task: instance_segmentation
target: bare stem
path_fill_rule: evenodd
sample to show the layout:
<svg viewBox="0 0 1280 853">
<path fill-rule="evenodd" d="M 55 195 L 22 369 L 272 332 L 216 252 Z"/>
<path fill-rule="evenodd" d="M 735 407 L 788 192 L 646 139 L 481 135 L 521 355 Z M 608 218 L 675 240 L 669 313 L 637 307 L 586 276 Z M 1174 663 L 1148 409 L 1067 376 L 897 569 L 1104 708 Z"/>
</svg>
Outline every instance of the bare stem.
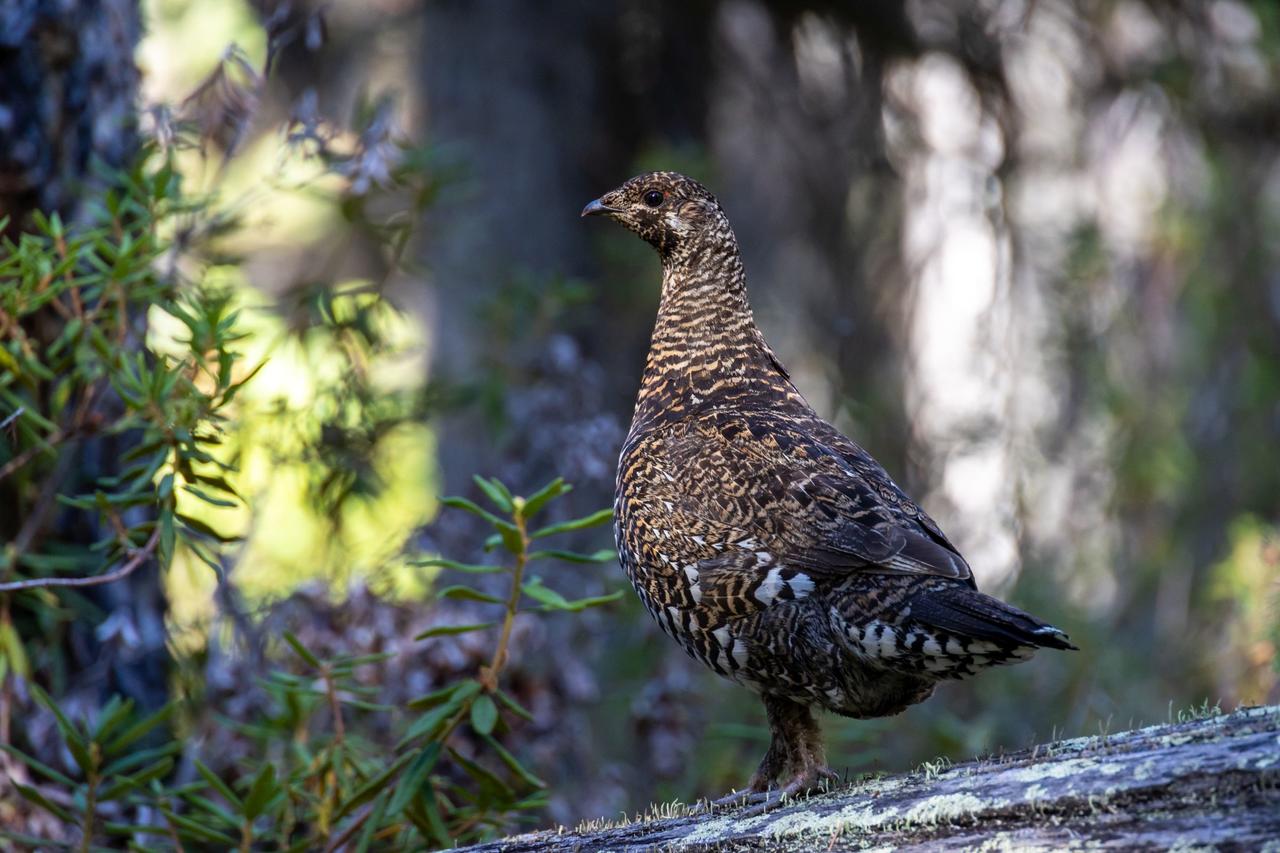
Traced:
<svg viewBox="0 0 1280 853">
<path fill-rule="evenodd" d="M 84 587 L 101 585 L 119 580 L 131 574 L 154 553 L 159 543 L 161 528 L 158 522 L 153 532 L 145 544 L 132 552 L 131 558 L 117 569 L 104 574 L 84 577 L 60 577 L 34 578 L 0 584 L 0 593 L 4 593 L 37 588 L 56 587 Z"/>
<path fill-rule="evenodd" d="M 342 832 L 332 838 L 325 847 L 326 853 L 333 853 L 345 844 L 364 824 L 373 812 L 374 804 L 370 803 L 364 807 L 349 823 Z"/>
<path fill-rule="evenodd" d="M 66 431 L 59 429 L 38 444 L 34 444 L 10 460 L 4 465 L 0 467 L 0 480 L 2 480 L 28 463 L 38 454 L 42 452 L 54 452 L 56 447 L 70 436 Z"/>
<path fill-rule="evenodd" d="M 345 735 L 345 728 L 341 705 L 337 690 L 332 674 L 326 665 L 322 673 L 326 688 L 326 692 L 334 721 L 335 739 L 338 744 L 343 742 Z"/>
<path fill-rule="evenodd" d="M 515 512 L 514 521 L 519 532 L 520 542 L 520 549 L 515 555 L 515 566 L 512 572 L 511 590 L 507 602 L 501 634 L 490 665 L 482 671 L 480 681 L 490 693 L 496 691 L 500 672 L 507 662 L 509 641 L 522 592 L 521 586 L 523 574 L 527 561 L 530 540 L 527 533 L 526 521 L 521 512 Z"/>
<path fill-rule="evenodd" d="M 97 744 L 93 742 L 90 746 L 94 767 L 89 773 L 86 798 L 85 816 L 80 850 L 84 853 L 88 853 L 92 848 L 92 841 L 95 830 L 96 820 L 97 798 L 99 781 L 97 767 L 100 757 Z"/>
</svg>

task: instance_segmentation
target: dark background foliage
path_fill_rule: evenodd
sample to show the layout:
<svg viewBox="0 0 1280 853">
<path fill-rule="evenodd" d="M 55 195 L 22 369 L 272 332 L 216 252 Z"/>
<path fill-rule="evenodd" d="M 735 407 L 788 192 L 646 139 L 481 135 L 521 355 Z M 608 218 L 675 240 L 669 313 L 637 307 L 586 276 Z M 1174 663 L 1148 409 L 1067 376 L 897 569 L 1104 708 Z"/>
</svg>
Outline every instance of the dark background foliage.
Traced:
<svg viewBox="0 0 1280 853">
<path fill-rule="evenodd" d="M 125 2 L 56 4 L 26 0 L 0 13 L 0 213 L 16 236 L 40 209 L 82 221 L 102 182 L 91 161 L 124 168 L 141 142 L 183 127 L 194 144 L 176 159 L 190 193 L 215 193 L 226 216 L 175 233 L 245 311 L 247 363 L 269 359 L 242 396 L 230 436 L 249 510 L 202 515 L 245 536 L 221 555 L 221 581 L 189 555 L 102 589 L 70 619 L 14 623 L 45 685 L 87 714 L 118 691 L 151 708 L 169 696 L 208 695 L 231 716 L 252 716 L 255 700 L 235 687 L 281 658 L 269 640 L 287 627 L 329 655 L 387 650 L 435 618 L 434 575 L 406 564 L 410 550 L 476 559 L 485 531 L 437 513 L 436 494 L 474 491 L 472 473 L 492 474 L 526 494 L 558 474 L 574 482 L 572 515 L 607 505 L 657 300 L 658 262 L 631 235 L 576 217 L 583 204 L 645 168 L 686 170 L 717 192 L 741 239 L 757 318 L 813 405 L 865 445 L 942 524 L 972 562 L 980 585 L 1059 623 L 1083 649 L 945 688 L 930 702 L 886 722 L 828 721 L 833 763 L 852 772 L 887 770 L 1164 718 L 1189 705 L 1276 701 L 1277 586 L 1280 567 L 1280 13 L 1271 2 L 587 2 Z M 511 671 L 536 719 L 516 749 L 551 786 L 546 820 L 572 821 L 720 791 L 743 780 L 766 732 L 753 702 L 682 658 L 629 596 L 579 619 L 518 622 Z M 387 680 L 427 690 L 473 665 L 474 652 L 433 642 Z M 5 737 L 48 750 L 33 708 L 21 684 L 7 677 Z M 90 480 L 120 452 L 89 433 L 67 443 L 68 477 Z M 0 531 L 16 549 L 34 496 L 0 480 Z M 556 576 L 569 597 L 603 594 L 624 583 L 608 564 Z M 42 521 L 35 547 L 74 539 L 84 527 L 66 512 Z M 319 178 L 279 152 L 291 145 L 318 155 L 328 172 Z M 131 346 L 166 337 L 143 313 Z M 0 442 L 0 466 L 19 451 Z"/>
</svg>

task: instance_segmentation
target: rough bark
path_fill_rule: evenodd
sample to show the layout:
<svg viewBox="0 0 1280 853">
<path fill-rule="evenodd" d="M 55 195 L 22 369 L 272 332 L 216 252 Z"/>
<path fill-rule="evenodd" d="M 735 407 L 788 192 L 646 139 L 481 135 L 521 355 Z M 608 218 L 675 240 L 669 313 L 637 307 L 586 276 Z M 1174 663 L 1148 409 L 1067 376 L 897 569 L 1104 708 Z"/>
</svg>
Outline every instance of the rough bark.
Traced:
<svg viewBox="0 0 1280 853">
<path fill-rule="evenodd" d="M 139 73 L 132 56 L 142 30 L 138 0 L 20 0 L 0 4 L 0 218 L 11 238 L 30 226 L 34 212 L 58 213 L 65 222 L 83 220 L 91 210 L 86 202 L 98 196 L 111 183 L 113 171 L 128 167 L 138 151 L 135 114 Z M 125 580 L 94 589 L 86 596 L 102 613 L 95 618 L 76 621 L 65 641 L 65 670 L 49 674 L 56 691 L 69 684 L 91 705 L 116 692 L 137 700 L 141 707 L 155 708 L 167 701 L 168 658 L 164 625 L 165 601 L 160 577 L 151 566 Z M 51 505 L 38 520 L 31 505 L 10 490 L 0 488 L 0 541 L 10 542 L 24 527 L 37 548 L 46 538 L 86 546 L 100 539 L 96 514 Z M 120 471 L 120 456 L 134 444 L 131 434 L 97 436 L 67 445 L 66 475 L 57 486 L 62 493 L 77 494 L 91 489 L 96 478 Z M 115 418 L 120 401 L 105 393 L 94 409 L 107 424 Z M 60 320 L 51 316 L 49 323 L 31 332 L 41 337 L 61 331 Z M 135 347 L 145 336 L 145 316 L 133 317 Z"/>
<path fill-rule="evenodd" d="M 136 0 L 74 0 L 65 3 L 48 0 L 17 0 L 0 8 L 0 217 L 10 217 L 9 228 L 22 228 L 32 211 L 59 212 L 66 218 L 75 218 L 81 198 L 100 184 L 90 173 L 94 159 L 109 167 L 126 166 L 136 149 L 134 113 L 138 74 L 132 55 L 141 30 Z"/>
<path fill-rule="evenodd" d="M 866 781 L 756 817 L 740 819 L 734 811 L 686 814 L 597 829 L 552 830 L 514 837 L 467 849 L 474 851 L 711 849 L 722 850 L 897 850 L 1264 849 L 1280 838 L 1280 706 L 1267 706 L 1187 722 L 1057 742 L 1006 755 Z"/>
</svg>

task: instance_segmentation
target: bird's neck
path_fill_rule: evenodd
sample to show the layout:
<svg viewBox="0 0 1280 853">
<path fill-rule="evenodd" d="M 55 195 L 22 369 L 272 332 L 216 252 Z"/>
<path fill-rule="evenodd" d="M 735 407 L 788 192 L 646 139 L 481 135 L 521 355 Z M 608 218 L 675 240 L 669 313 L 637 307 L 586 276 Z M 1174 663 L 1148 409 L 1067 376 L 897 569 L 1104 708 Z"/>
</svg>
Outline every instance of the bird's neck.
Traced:
<svg viewBox="0 0 1280 853">
<path fill-rule="evenodd" d="M 746 294 L 745 273 L 735 241 L 699 247 L 664 259 L 662 295 L 633 421 L 633 431 L 647 425 L 676 420 L 713 409 L 774 408 L 791 405 L 806 406 L 756 325 Z"/>
</svg>

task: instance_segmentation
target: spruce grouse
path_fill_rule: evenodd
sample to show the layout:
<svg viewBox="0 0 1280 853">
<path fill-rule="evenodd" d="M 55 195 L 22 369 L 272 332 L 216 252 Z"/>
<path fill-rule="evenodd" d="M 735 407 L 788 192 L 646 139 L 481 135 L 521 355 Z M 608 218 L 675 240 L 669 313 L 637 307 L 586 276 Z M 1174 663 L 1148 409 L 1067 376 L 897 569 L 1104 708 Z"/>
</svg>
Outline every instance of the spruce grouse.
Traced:
<svg viewBox="0 0 1280 853">
<path fill-rule="evenodd" d="M 772 742 L 744 794 L 732 795 L 768 806 L 835 776 L 825 765 L 821 734 L 810 710 L 815 705 L 855 719 L 893 715 L 930 696 L 938 680 L 966 678 L 990 666 L 1026 660 L 1039 647 L 1074 649 L 1062 631 L 977 590 L 970 567 L 935 522 L 908 497 L 866 451 L 818 416 L 798 392 L 752 319 L 737 240 L 719 203 L 701 184 L 675 172 L 641 174 L 586 206 L 581 215 L 606 215 L 655 246 L 664 269 L 660 305 L 631 427 L 620 456 L 614 518 L 621 563 L 643 603 L 662 628 L 704 665 L 763 696 Z"/>
</svg>

